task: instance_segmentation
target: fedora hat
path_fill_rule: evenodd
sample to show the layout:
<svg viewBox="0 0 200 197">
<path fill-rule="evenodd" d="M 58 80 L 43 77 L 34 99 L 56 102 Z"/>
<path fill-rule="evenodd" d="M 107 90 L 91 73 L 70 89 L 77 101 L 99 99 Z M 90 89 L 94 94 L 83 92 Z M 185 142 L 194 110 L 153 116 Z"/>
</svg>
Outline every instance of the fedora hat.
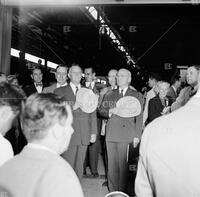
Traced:
<svg viewBox="0 0 200 197">
<path fill-rule="evenodd" d="M 117 109 L 117 115 L 121 117 L 128 118 L 138 116 L 141 112 L 141 105 L 138 99 L 132 96 L 125 96 L 121 98 L 117 101 L 116 105 Z"/>
<path fill-rule="evenodd" d="M 98 98 L 99 96 L 95 94 L 94 94 L 92 90 L 87 88 L 80 88 L 77 93 L 76 98 L 76 103 L 78 103 L 82 111 L 86 113 L 90 113 L 94 112 L 97 108 L 98 104 Z"/>
</svg>

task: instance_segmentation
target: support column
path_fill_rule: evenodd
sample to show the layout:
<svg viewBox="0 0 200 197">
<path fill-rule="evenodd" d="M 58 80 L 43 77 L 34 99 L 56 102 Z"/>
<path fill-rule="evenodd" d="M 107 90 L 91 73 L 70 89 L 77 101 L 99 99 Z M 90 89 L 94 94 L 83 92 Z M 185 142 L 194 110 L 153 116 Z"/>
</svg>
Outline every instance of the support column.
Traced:
<svg viewBox="0 0 200 197">
<path fill-rule="evenodd" d="M 10 60 L 11 42 L 12 24 L 12 8 L 4 5 L 1 0 L 0 1 L 0 71 L 5 73 L 6 75 L 9 74 L 10 74 Z"/>
</svg>

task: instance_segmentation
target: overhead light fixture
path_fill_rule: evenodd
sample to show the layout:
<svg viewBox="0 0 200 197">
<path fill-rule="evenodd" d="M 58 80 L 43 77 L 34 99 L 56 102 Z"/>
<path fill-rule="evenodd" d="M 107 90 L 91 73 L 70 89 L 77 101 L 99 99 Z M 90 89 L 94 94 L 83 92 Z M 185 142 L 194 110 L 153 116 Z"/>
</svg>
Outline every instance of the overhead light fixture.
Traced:
<svg viewBox="0 0 200 197">
<path fill-rule="evenodd" d="M 29 61 L 34 63 L 38 63 L 38 59 L 39 60 L 43 61 L 41 63 L 43 66 L 45 64 L 45 60 L 33 55 L 26 53 L 25 54 L 25 59 Z"/>
<path fill-rule="evenodd" d="M 125 58 L 127 59 L 127 62 L 130 61 L 134 63 L 135 65 L 135 63 L 131 57 L 130 53 L 128 49 L 123 42 L 120 35 L 116 32 L 113 27 L 109 26 L 109 20 L 106 18 L 104 13 L 97 10 L 95 7 L 91 6 L 86 6 L 85 8 L 89 13 L 92 18 L 96 21 L 98 18 L 99 16 L 100 28 L 98 25 L 99 29 L 99 33 L 102 35 L 107 35 L 109 38 L 112 44 L 114 44 L 114 47 L 118 50 L 124 54 L 125 54 Z M 104 17 L 101 16 L 103 15 Z"/>
</svg>

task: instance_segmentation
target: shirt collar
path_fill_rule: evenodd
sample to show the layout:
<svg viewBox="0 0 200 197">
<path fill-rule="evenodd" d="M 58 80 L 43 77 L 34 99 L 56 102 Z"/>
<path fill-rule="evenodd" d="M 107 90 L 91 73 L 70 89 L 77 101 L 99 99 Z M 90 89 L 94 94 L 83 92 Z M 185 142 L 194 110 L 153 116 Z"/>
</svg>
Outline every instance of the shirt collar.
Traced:
<svg viewBox="0 0 200 197">
<path fill-rule="evenodd" d="M 71 81 L 70 84 L 70 85 L 75 95 L 76 89 L 77 86 L 79 90 L 81 87 L 80 83 L 78 86 L 74 85 Z"/>
<path fill-rule="evenodd" d="M 57 84 L 57 88 L 62 87 L 67 85 L 67 82 L 66 82 L 62 85 L 61 86 L 58 82 Z"/>
<path fill-rule="evenodd" d="M 57 152 L 45 146 L 38 144 L 33 143 L 29 143 L 26 145 L 30 148 L 37 149 L 45 150 L 55 154 L 59 154 Z"/>
<path fill-rule="evenodd" d="M 113 90 L 117 89 L 117 88 L 116 84 L 114 87 L 112 85 L 111 88 Z"/>
<path fill-rule="evenodd" d="M 127 87 L 123 89 L 123 97 L 125 95 L 128 88 L 129 87 Z M 120 87 L 119 89 L 119 93 L 120 93 L 122 89 Z"/>
<path fill-rule="evenodd" d="M 93 90 L 95 83 L 94 81 L 90 82 L 85 82 L 86 87 L 89 87 L 91 84 L 91 87 Z"/>
<path fill-rule="evenodd" d="M 40 83 L 36 83 L 34 82 L 35 87 L 37 84 L 39 84 L 43 85 L 43 83 L 41 81 Z"/>
</svg>

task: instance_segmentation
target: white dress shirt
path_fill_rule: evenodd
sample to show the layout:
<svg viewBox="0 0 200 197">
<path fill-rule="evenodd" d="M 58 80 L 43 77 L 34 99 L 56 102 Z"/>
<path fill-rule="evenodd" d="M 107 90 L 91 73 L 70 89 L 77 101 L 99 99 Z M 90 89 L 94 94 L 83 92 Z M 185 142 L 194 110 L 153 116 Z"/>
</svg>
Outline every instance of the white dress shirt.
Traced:
<svg viewBox="0 0 200 197">
<path fill-rule="evenodd" d="M 0 134 L 0 152 L 1 150 L 0 155 L 0 166 L 1 166 L 7 161 L 13 157 L 14 155 L 12 147 L 10 143 L 7 139 L 3 137 L 1 133 Z"/>
<path fill-rule="evenodd" d="M 70 85 L 74 93 L 75 96 L 76 94 L 76 90 L 77 86 L 79 90 L 81 87 L 80 83 L 78 86 L 74 85 L 71 81 L 70 84 Z"/>
<path fill-rule="evenodd" d="M 58 83 L 56 84 L 57 88 L 67 86 L 68 85 L 67 82 L 65 83 L 62 85 L 61 85 Z"/>
<path fill-rule="evenodd" d="M 43 84 L 42 86 L 37 86 L 35 82 L 34 84 L 36 89 L 38 93 L 42 93 L 43 88 Z"/>
<path fill-rule="evenodd" d="M 123 89 L 123 97 L 125 95 L 128 88 L 129 87 L 127 87 Z M 122 89 L 120 87 L 119 90 L 119 95 L 121 93 Z"/>
<path fill-rule="evenodd" d="M 86 87 L 92 86 L 91 87 L 91 89 L 93 89 L 95 85 L 95 84 L 94 80 L 93 82 L 85 82 Z"/>
</svg>

